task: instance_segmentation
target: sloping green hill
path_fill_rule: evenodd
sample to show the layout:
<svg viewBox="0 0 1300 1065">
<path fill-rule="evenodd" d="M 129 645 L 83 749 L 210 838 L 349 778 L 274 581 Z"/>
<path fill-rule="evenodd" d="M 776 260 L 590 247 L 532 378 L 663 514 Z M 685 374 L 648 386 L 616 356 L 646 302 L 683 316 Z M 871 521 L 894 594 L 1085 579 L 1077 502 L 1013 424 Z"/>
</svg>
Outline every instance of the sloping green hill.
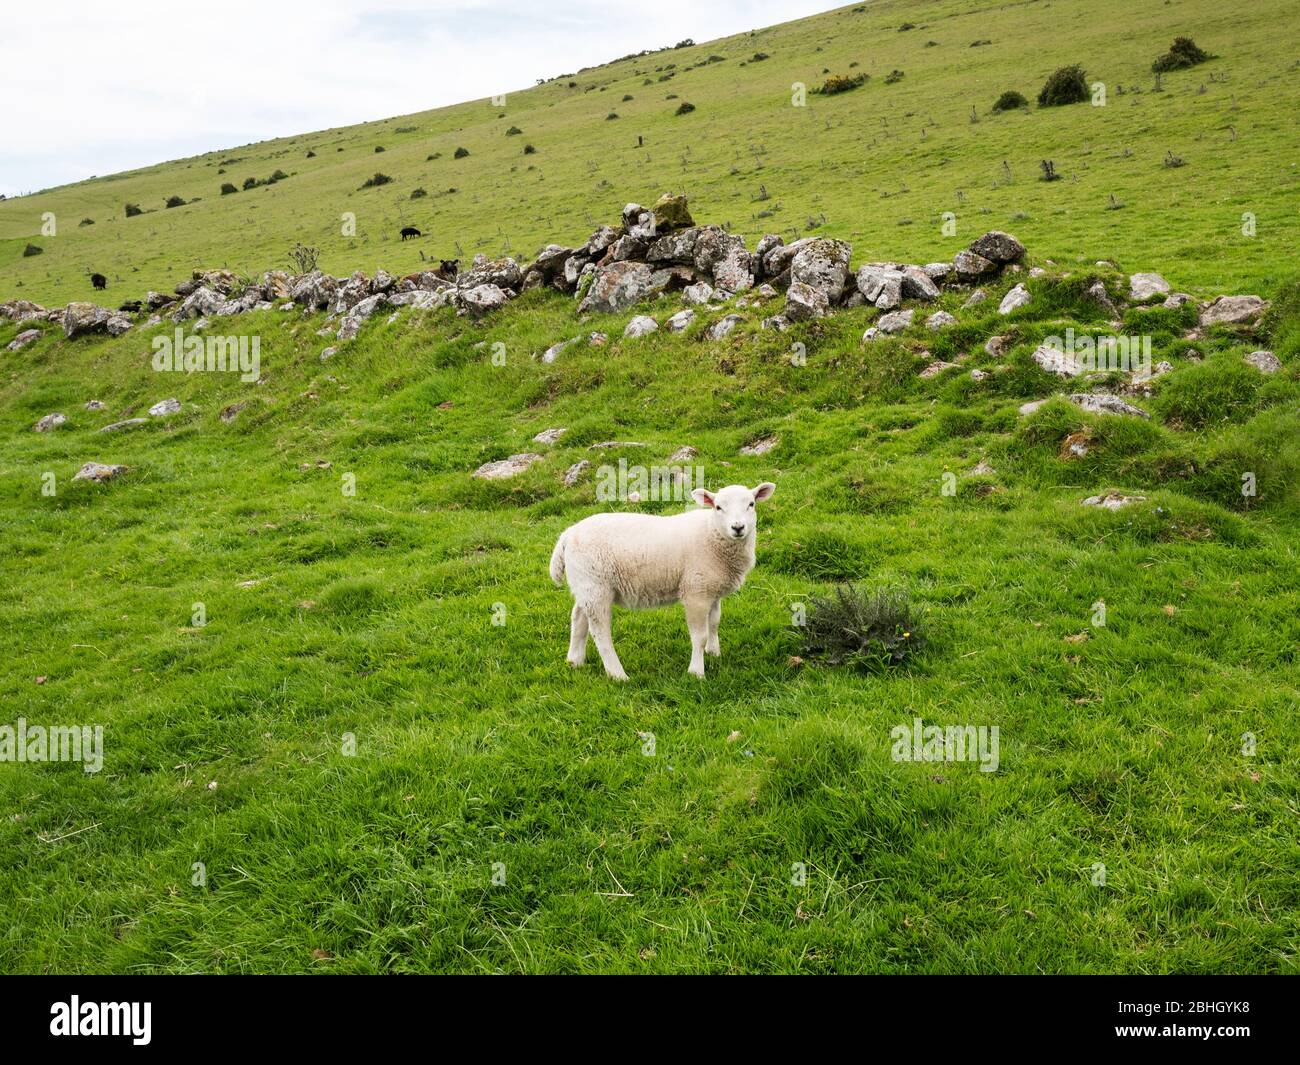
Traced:
<svg viewBox="0 0 1300 1065">
<path fill-rule="evenodd" d="M 1214 291 L 1271 284 L 1300 239 L 1296 211 L 1300 75 L 1286 27 L 1295 13 L 1285 0 L 1227 8 L 1210 0 L 1144 5 L 1105 0 L 1067 3 L 874 2 L 731 38 L 624 60 L 509 95 L 503 108 L 484 100 L 370 124 L 239 147 L 0 203 L 0 294 L 60 303 L 90 295 L 87 270 L 107 274 L 114 297 L 137 298 L 148 288 L 167 289 L 193 268 L 229 267 L 249 275 L 281 265 L 295 240 L 318 246 L 326 270 L 414 270 L 421 259 L 507 250 L 526 258 L 546 241 L 577 242 L 630 199 L 647 203 L 666 188 L 686 190 L 709 217 L 747 236 L 812 231 L 852 240 L 864 258 L 942 259 L 988 228 L 1010 228 L 1042 257 L 1070 263 L 1104 258 L 1166 272 L 1178 287 Z M 1107 87 L 1106 104 L 991 114 L 992 104 L 1008 88 L 1033 99 L 1050 71 L 1073 62 Z M 1151 64 L 1182 33 L 1220 57 L 1199 68 L 1166 74 L 1157 94 Z M 831 75 L 870 74 L 863 88 L 829 98 L 811 93 Z M 279 169 L 290 176 L 280 183 L 222 196 L 221 184 L 267 179 Z M 1064 180 L 1039 182 L 1041 160 L 1053 159 Z M 427 238 L 402 245 L 397 230 L 410 223 Z M 377 170 L 395 179 L 388 186 L 359 190 Z M 807 85 L 807 107 L 792 107 L 793 84 Z M 40 236 L 45 212 L 55 215 L 57 236 Z M 1246 211 L 1257 217 L 1256 237 L 1241 234 Z M 945 211 L 956 215 L 956 235 L 940 231 Z M 355 237 L 343 236 L 343 213 L 355 214 Z M 125 219 L 128 202 L 149 213 Z M 170 196 L 196 202 L 167 210 Z M 22 258 L 29 241 L 45 254 Z M 1165 167 L 1170 152 L 1186 165 Z"/>
</svg>

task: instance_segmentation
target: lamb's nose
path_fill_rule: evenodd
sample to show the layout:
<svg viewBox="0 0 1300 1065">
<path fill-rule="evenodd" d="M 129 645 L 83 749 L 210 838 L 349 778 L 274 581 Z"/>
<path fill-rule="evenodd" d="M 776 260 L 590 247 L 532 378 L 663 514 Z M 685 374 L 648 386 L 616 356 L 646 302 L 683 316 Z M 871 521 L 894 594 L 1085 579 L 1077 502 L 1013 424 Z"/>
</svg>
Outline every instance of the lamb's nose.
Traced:
<svg viewBox="0 0 1300 1065">
<path fill-rule="evenodd" d="M 735 535 L 739 536 L 743 534 L 745 530 L 745 525 L 742 523 L 733 523 L 731 527 Z"/>
</svg>

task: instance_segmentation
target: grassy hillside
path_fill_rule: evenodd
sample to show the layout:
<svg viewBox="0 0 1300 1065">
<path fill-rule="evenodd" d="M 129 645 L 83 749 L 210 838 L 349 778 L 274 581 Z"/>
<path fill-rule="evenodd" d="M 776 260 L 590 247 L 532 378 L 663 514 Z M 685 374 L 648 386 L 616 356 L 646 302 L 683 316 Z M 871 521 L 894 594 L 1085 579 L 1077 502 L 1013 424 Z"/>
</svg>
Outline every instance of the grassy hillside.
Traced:
<svg viewBox="0 0 1300 1065">
<path fill-rule="evenodd" d="M 503 108 L 484 100 L 359 126 L 238 147 L 0 203 L 0 294 L 57 303 L 89 296 L 89 269 L 108 275 L 115 298 L 138 298 L 148 287 L 166 290 L 193 268 L 229 267 L 250 275 L 283 264 L 296 239 L 320 247 L 325 270 L 414 270 L 421 258 L 509 250 L 526 257 L 547 241 L 577 242 L 630 199 L 649 202 L 666 188 L 685 190 L 717 220 L 748 236 L 812 231 L 852 240 L 863 257 L 941 260 L 989 228 L 1010 228 L 1042 256 L 1066 263 L 1111 258 L 1134 269 L 1163 269 L 1178 287 L 1209 292 L 1276 284 L 1278 267 L 1300 242 L 1297 214 L 1300 75 L 1287 26 L 1295 10 L 1284 0 L 1227 8 L 1210 0 L 1144 5 L 1108 0 L 1066 3 L 872 2 L 738 37 L 626 60 L 510 94 Z M 999 94 L 1016 88 L 1032 101 L 1049 72 L 1076 61 L 1107 88 L 1107 103 L 992 115 Z M 1218 59 L 1196 69 L 1166 74 L 1157 94 L 1150 65 L 1176 35 L 1189 33 Z M 832 98 L 813 95 L 829 74 L 870 74 L 864 87 Z M 221 184 L 267 179 L 278 169 L 290 175 L 282 182 L 222 197 Z M 1041 159 L 1054 159 L 1064 181 L 1037 181 Z M 426 240 L 401 244 L 397 232 L 406 223 L 423 229 Z M 806 108 L 790 105 L 796 81 L 810 89 Z M 376 170 L 393 177 L 393 184 L 360 191 Z M 1257 236 L 1241 235 L 1243 212 L 1257 216 Z M 356 237 L 342 236 L 342 213 L 356 215 Z M 40 236 L 45 212 L 56 216 L 57 236 Z M 945 211 L 957 215 L 956 236 L 940 232 Z M 153 213 L 125 219 L 127 202 Z M 197 202 L 166 210 L 169 196 Z M 23 259 L 29 241 L 45 254 Z M 1165 168 L 1168 152 L 1186 165 Z M 682 101 L 697 109 L 677 117 Z"/>
<path fill-rule="evenodd" d="M 622 336 L 634 313 L 663 319 L 681 306 L 676 294 L 615 315 L 576 316 L 576 301 L 533 289 L 480 323 L 446 310 L 379 312 L 345 345 L 319 334 L 325 315 L 269 310 L 217 322 L 259 338 L 262 380 L 153 371 L 151 342 L 175 324 L 137 325 L 121 337 L 66 337 L 50 324 L 21 352 L 5 346 L 31 325 L 0 320 L 0 724 L 103 724 L 104 768 L 0 763 L 0 972 L 1296 972 L 1300 946 L 1300 280 L 1295 247 L 1295 76 L 1282 6 L 871 4 L 751 35 L 606 67 L 511 97 L 503 119 L 485 103 L 238 150 L 0 204 L 0 294 L 54 303 L 91 296 L 82 266 L 112 276 L 111 296 L 169 287 L 193 266 L 266 269 L 298 238 L 316 243 L 335 274 L 504 245 L 525 257 L 544 239 L 581 240 L 626 202 L 691 192 L 698 222 L 802 234 L 809 214 L 854 243 L 856 261 L 950 258 L 978 233 L 1009 227 L 1029 248 L 1029 265 L 967 308 L 963 290 L 941 296 L 957 325 L 861 342 L 874 307 L 795 325 L 788 334 L 760 328 L 781 300 L 703 310 L 683 334 Z M 613 635 L 630 682 L 566 666 L 570 597 L 546 575 L 560 530 L 602 509 L 677 510 L 675 503 L 597 499 L 599 467 L 664 463 L 680 446 L 697 448 L 708 484 L 777 484 L 760 516 L 757 569 L 725 603 L 721 655 L 702 682 L 686 675 L 689 645 L 680 609 L 616 614 Z M 1031 357 L 1046 336 L 1113 331 L 1086 291 L 1097 279 L 1117 295 L 1140 268 L 1198 294 L 1254 290 L 1273 302 L 1258 326 L 1197 332 L 1197 305 L 1123 308 L 1119 333 L 1147 337 L 1170 369 L 1136 395 L 1149 418 L 1084 413 Z M 925 612 L 930 645 L 915 661 L 881 674 L 819 664 L 792 623 L 800 606 L 846 582 L 906 590 Z M 1222 57 L 1165 79 L 1163 93 L 994 117 L 988 108 L 1005 87 L 1033 96 L 1045 74 L 1077 58 L 1101 79 L 1151 88 L 1150 62 L 1179 32 Z M 927 724 L 998 726 L 1000 766 L 894 761 L 891 730 L 922 717 Z M 789 107 L 789 82 L 864 68 L 862 88 Z M 484 462 L 536 451 L 544 457 L 517 478 L 487 482 L 470 476 Z M 127 466 L 104 485 L 71 479 L 87 460 Z M 1080 503 L 1110 489 L 1146 498 L 1114 512 Z M 571 345 L 552 364 L 538 358 L 556 342 L 601 330 L 605 346 Z M 227 197 L 215 191 L 282 167 L 290 177 Z M 1029 287 L 1030 304 L 1004 318 L 998 300 L 1015 281 Z M 665 64 L 729 58 L 643 86 Z M 725 340 L 703 332 L 730 310 L 746 320 Z M 41 209 L 61 218 L 60 236 L 33 238 Z M 333 237 L 339 212 L 356 211 L 354 241 Z M 354 191 L 376 168 L 399 180 L 378 190 Z M 1265 375 L 1243 358 L 1259 348 L 1282 368 Z M 418 246 L 395 239 L 411 221 L 432 235 Z M 1055 159 L 1065 179 L 1035 179 L 1040 158 Z M 68 422 L 48 433 L 31 426 L 55 410 Z M 107 423 L 144 416 L 145 425 L 104 435 Z M 1258 235 L 1240 235 L 1241 211 L 1256 211 Z M 956 211 L 958 235 L 940 236 L 943 211 Z M 163 211 L 167 195 L 203 198 Z M 168 396 L 178 413 L 145 413 Z"/>
<path fill-rule="evenodd" d="M 1088 415 L 1059 399 L 1023 419 L 1016 408 L 1059 387 L 1028 356 L 1045 332 L 1098 324 L 1073 281 L 1031 280 L 1039 314 L 1018 311 L 1011 353 L 995 361 L 969 341 L 1006 328 L 993 309 L 964 311 L 952 331 L 859 344 L 873 310 L 849 311 L 781 337 L 750 321 L 721 343 L 691 333 L 570 348 L 549 367 L 534 356 L 576 329 L 572 299 L 538 289 L 478 327 L 445 311 L 375 321 L 326 364 L 315 318 L 267 312 L 243 323 L 262 337 L 263 385 L 241 385 L 231 374 L 156 375 L 143 336 L 70 341 L 48 334 L 15 360 L 0 391 L 5 599 L 0 605 L 1 697 L 15 718 L 106 725 L 106 767 L 0 765 L 4 970 L 917 971 L 1296 971 L 1297 715 L 1300 298 L 1292 291 L 1259 336 L 1183 342 L 1193 309 L 1130 311 L 1125 322 L 1177 365 L 1148 401 L 1153 420 Z M 566 489 L 560 476 L 574 461 L 658 463 L 683 444 L 697 446 L 709 483 L 776 481 L 751 582 L 723 609 L 722 654 L 703 683 L 684 675 L 689 648 L 679 610 L 617 615 L 614 632 L 631 684 L 565 666 L 569 596 L 548 583 L 545 563 L 559 530 L 597 508 L 594 470 Z M 933 646 L 914 666 L 885 676 L 790 662 L 802 650 L 791 609 L 842 580 L 907 587 L 928 612 Z M 1001 727 L 1001 768 L 892 762 L 890 729 L 913 720 Z M 480 463 L 531 449 L 546 456 L 518 479 L 484 483 L 468 476 Z M 183 411 L 108 437 L 95 430 L 171 394 Z M 68 480 L 88 458 L 131 467 L 106 486 Z M 1079 501 L 1109 487 L 1148 498 L 1113 514 Z M 1267 378 L 1240 360 L 1267 341 L 1287 368 Z M 963 364 L 935 378 L 919 378 L 921 345 Z M 57 408 L 71 421 L 51 434 L 29 432 L 36 418 Z M 772 432 L 781 442 L 764 457 L 741 456 L 741 446 Z M 1067 435 L 1088 435 L 1086 458 L 1061 457 Z M 588 322 L 617 338 L 631 313 Z M 1259 496 L 1241 496 L 1241 471 L 1257 473 Z M 552 427 L 569 429 L 556 446 L 531 442 Z M 807 345 L 807 365 L 791 365 L 791 344 Z M 218 414 L 235 401 L 249 404 L 228 424 Z M 648 445 L 594 452 L 607 439 Z"/>
</svg>

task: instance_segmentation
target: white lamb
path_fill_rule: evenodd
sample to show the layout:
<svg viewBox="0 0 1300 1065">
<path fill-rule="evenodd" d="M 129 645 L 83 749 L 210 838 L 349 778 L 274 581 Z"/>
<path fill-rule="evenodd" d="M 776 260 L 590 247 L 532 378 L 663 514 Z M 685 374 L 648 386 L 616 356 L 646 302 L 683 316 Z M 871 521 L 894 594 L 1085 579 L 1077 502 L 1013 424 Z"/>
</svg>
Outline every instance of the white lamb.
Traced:
<svg viewBox="0 0 1300 1065">
<path fill-rule="evenodd" d="M 693 650 L 688 672 L 704 677 L 704 654 L 721 655 L 718 634 L 722 598 L 739 589 L 755 564 L 756 502 L 770 498 L 776 485 L 765 482 L 753 489 L 734 484 L 713 493 L 698 487 L 691 495 L 702 508 L 667 517 L 630 513 L 595 514 L 566 529 L 558 539 L 550 560 L 550 576 L 558 586 L 566 577 L 574 598 L 568 663 L 577 668 L 585 662 L 588 634 L 594 641 L 607 674 L 618 681 L 628 679 L 613 645 L 611 626 L 612 605 L 643 609 L 683 602 Z"/>
</svg>

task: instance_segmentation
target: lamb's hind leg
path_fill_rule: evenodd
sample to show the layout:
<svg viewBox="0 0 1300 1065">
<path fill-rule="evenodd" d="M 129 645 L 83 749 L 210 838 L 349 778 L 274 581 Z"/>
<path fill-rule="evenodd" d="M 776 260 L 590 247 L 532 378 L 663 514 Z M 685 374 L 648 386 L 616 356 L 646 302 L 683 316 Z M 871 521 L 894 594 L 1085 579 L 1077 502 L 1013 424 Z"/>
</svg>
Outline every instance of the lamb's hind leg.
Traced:
<svg viewBox="0 0 1300 1065">
<path fill-rule="evenodd" d="M 589 632 L 589 626 L 587 617 L 580 606 L 575 602 L 571 615 L 571 638 L 567 660 L 570 665 L 576 668 L 584 665 Z"/>
<path fill-rule="evenodd" d="M 713 601 L 706 599 L 690 599 L 683 602 L 692 648 L 692 654 L 688 672 L 699 677 L 704 677 L 704 655 L 709 636 L 709 619 Z"/>
<path fill-rule="evenodd" d="M 721 599 L 717 599 L 712 605 L 708 617 L 708 635 L 705 650 L 707 654 L 717 656 L 721 654 L 718 634 L 721 610 Z"/>
<path fill-rule="evenodd" d="M 608 675 L 615 680 L 624 681 L 628 679 L 615 650 L 612 640 L 612 607 L 609 600 L 598 602 L 587 602 L 582 605 L 582 609 L 587 618 L 592 638 L 595 643 L 603 665 Z"/>
</svg>

